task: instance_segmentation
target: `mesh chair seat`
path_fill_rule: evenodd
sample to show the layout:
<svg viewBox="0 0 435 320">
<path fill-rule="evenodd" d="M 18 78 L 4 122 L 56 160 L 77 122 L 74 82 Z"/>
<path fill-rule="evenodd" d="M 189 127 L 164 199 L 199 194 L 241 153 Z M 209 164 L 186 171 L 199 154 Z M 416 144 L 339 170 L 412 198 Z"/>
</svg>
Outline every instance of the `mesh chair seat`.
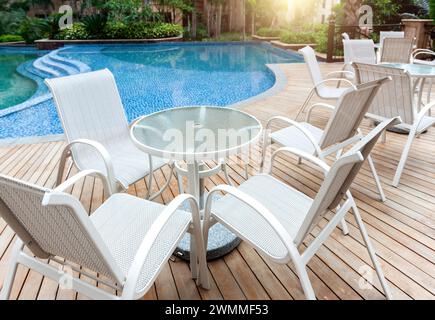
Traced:
<svg viewBox="0 0 435 320">
<path fill-rule="evenodd" d="M 435 124 L 435 117 L 428 116 L 424 116 L 421 121 L 420 124 L 417 129 L 417 132 L 420 133 L 426 130 Z"/>
<path fill-rule="evenodd" d="M 91 220 L 122 271 L 127 275 L 136 253 L 143 240 L 153 223 L 159 215 L 165 208 L 163 205 L 141 199 L 125 194 L 117 194 L 112 196 L 91 215 Z M 185 233 L 189 226 L 191 219 L 190 213 L 179 210 L 171 219 L 159 235 L 155 243 L 152 247 L 144 265 L 142 271 L 140 278 L 137 284 L 136 291 L 139 292 L 155 279 L 162 264 L 166 263 L 169 257 L 174 250 L 178 242 Z"/>
<path fill-rule="evenodd" d="M 290 126 L 280 130 L 278 130 L 270 134 L 272 141 L 276 142 L 286 147 L 294 147 L 304 151 L 308 153 L 313 154 L 315 149 L 310 141 L 298 128 L 294 126 Z M 323 136 L 324 131 L 310 124 L 305 122 L 298 123 L 310 132 L 316 141 L 318 144 Z"/>
<path fill-rule="evenodd" d="M 312 204 L 313 200 L 309 197 L 285 184 L 271 176 L 267 175 L 257 175 L 240 185 L 238 189 L 259 201 L 276 217 L 287 231 L 291 237 L 295 238 Z M 269 224 L 250 207 L 228 194 L 213 203 L 212 211 L 214 216 L 223 224 L 231 226 L 231 229 L 236 230 L 247 241 L 264 252 L 277 262 L 285 262 L 289 260 L 288 250 Z"/>
<path fill-rule="evenodd" d="M 129 138 L 128 138 L 106 144 L 105 146 L 111 157 L 111 159 L 114 169 L 115 178 L 126 188 L 137 181 L 150 173 L 149 160 L 149 156 L 137 148 Z M 80 169 L 95 169 L 104 172 L 106 171 L 104 163 L 99 155 L 92 149 L 86 146 L 76 146 L 80 148 L 80 157 L 75 159 Z M 153 170 L 157 169 L 165 165 L 167 161 L 161 158 L 153 157 Z"/>
<path fill-rule="evenodd" d="M 332 87 L 321 86 L 317 88 L 318 95 L 322 98 L 327 99 L 338 99 L 345 91 L 349 89 L 350 88 L 346 87 L 336 88 Z"/>
</svg>

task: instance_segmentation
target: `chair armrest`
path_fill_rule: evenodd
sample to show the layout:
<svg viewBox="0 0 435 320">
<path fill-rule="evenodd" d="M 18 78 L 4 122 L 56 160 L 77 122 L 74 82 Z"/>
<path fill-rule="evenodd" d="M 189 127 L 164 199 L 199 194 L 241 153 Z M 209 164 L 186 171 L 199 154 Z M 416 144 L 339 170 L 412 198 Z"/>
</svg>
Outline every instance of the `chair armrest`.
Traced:
<svg viewBox="0 0 435 320">
<path fill-rule="evenodd" d="M 435 55 L 435 52 L 431 50 L 427 49 L 417 49 L 413 51 L 411 55 L 412 55 L 413 59 L 414 58 L 419 55 L 424 54 Z"/>
<path fill-rule="evenodd" d="M 105 147 L 100 143 L 96 141 L 88 139 L 79 139 L 71 142 L 64 148 L 63 153 L 70 152 L 73 146 L 77 144 L 87 145 L 93 148 L 101 157 L 105 167 L 106 171 L 106 176 L 108 181 L 108 185 L 111 195 L 116 191 L 116 180 L 114 172 L 114 168 L 111 159 L 110 155 Z"/>
<path fill-rule="evenodd" d="M 350 81 L 348 79 L 340 78 L 330 78 L 323 80 L 315 84 L 314 88 L 316 88 L 328 82 L 334 82 L 332 81 L 339 82 L 344 82 L 348 84 L 356 89 L 355 85 Z"/>
<path fill-rule="evenodd" d="M 347 75 L 350 76 L 354 77 L 355 75 L 355 73 L 351 71 L 346 70 L 343 70 L 339 71 L 333 71 L 326 74 L 325 78 L 328 78 L 329 80 L 329 76 L 334 75 L 338 75 L 336 74 L 343 76 Z M 341 80 L 343 80 L 342 78 Z"/>
<path fill-rule="evenodd" d="M 303 133 L 307 139 L 311 142 L 316 151 L 317 155 L 321 153 L 321 150 L 316 140 L 312 134 L 304 127 L 298 122 L 289 118 L 281 116 L 276 116 L 271 118 L 267 121 L 265 135 L 267 135 L 269 131 L 270 125 L 275 121 L 281 121 L 289 124 L 293 126 Z"/>
<path fill-rule="evenodd" d="M 271 159 L 271 164 L 270 169 L 272 169 L 274 160 L 277 155 L 283 153 L 289 153 L 295 155 L 300 158 L 304 159 L 312 163 L 321 169 L 325 176 L 326 176 L 330 169 L 330 167 L 322 160 L 308 153 L 296 148 L 288 147 L 282 147 L 277 150 L 272 154 Z"/>
<path fill-rule="evenodd" d="M 88 170 L 84 170 L 74 175 L 52 190 L 55 192 L 65 192 L 68 188 L 72 186 L 80 180 L 88 176 L 96 176 L 100 178 L 103 182 L 104 187 L 105 191 L 109 193 L 109 195 L 113 195 L 110 191 L 109 184 L 109 182 L 106 176 L 101 172 L 97 170 L 94 170 L 90 169 Z"/>
<path fill-rule="evenodd" d="M 192 221 L 195 228 L 201 228 L 200 211 L 197 202 L 193 196 L 188 194 L 183 194 L 178 196 L 173 200 L 169 204 L 159 215 L 157 219 L 154 221 L 149 230 L 143 239 L 137 251 L 127 274 L 122 296 L 126 299 L 132 299 L 140 292 L 136 292 L 136 286 L 141 273 L 143 266 L 147 259 L 150 251 L 157 238 L 170 219 L 177 211 L 181 205 L 188 201 L 190 205 L 192 213 Z M 197 239 L 197 241 L 203 242 L 203 239 Z M 200 231 L 199 234 L 203 234 Z"/>
<path fill-rule="evenodd" d="M 419 127 L 420 123 L 427 112 L 435 106 L 435 101 L 433 101 L 427 104 L 420 110 L 416 116 L 416 121 L 413 126 L 414 126 L 416 130 Z"/>
<path fill-rule="evenodd" d="M 294 241 L 287 231 L 275 216 L 262 204 L 257 200 L 246 193 L 232 186 L 226 185 L 218 185 L 211 190 L 208 195 L 205 208 L 204 219 L 205 221 L 209 221 L 211 214 L 212 209 L 213 195 L 218 192 L 229 194 L 253 209 L 256 212 L 268 223 L 277 234 L 280 238 L 285 246 L 291 251 L 295 250 Z M 204 232 L 208 232 L 208 230 L 204 230 Z M 204 234 L 204 239 L 206 236 Z"/>
<path fill-rule="evenodd" d="M 315 103 L 308 109 L 306 118 L 306 122 L 309 122 L 310 120 L 312 110 L 319 107 L 325 108 L 333 111 L 335 108 L 334 106 L 326 103 Z"/>
</svg>

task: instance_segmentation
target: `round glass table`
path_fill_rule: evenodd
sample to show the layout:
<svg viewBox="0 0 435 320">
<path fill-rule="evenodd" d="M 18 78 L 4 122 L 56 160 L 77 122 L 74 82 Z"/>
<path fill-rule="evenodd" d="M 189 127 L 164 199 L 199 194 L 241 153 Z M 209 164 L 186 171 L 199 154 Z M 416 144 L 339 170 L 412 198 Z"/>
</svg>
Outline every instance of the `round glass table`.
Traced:
<svg viewBox="0 0 435 320">
<path fill-rule="evenodd" d="M 262 125 L 257 119 L 246 113 L 230 108 L 206 106 L 199 106 L 195 107 L 184 107 L 169 109 L 141 117 L 132 123 L 131 136 L 137 147 L 153 156 L 162 158 L 176 162 L 185 162 L 187 174 L 187 192 L 195 196 L 202 210 L 205 190 L 203 181 L 200 177 L 200 172 L 204 169 L 202 162 L 208 160 L 221 161 L 232 155 L 248 152 L 253 143 L 257 142 L 261 135 Z M 241 240 L 218 223 L 210 231 L 207 252 L 207 259 L 213 259 L 225 255 L 236 247 Z M 180 243 L 175 254 L 184 259 L 189 259 L 189 234 Z"/>
</svg>

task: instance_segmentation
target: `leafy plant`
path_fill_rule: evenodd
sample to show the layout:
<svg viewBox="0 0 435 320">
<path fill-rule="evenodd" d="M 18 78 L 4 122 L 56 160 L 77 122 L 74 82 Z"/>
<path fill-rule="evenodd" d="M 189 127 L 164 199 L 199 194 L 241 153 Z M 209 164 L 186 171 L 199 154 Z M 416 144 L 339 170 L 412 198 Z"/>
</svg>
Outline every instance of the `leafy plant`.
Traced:
<svg viewBox="0 0 435 320">
<path fill-rule="evenodd" d="M 126 38 L 127 30 L 127 25 L 121 22 L 108 22 L 105 27 L 104 31 L 105 35 L 106 38 L 113 39 L 124 39 Z"/>
<path fill-rule="evenodd" d="M 75 23 L 69 28 L 65 29 L 60 32 L 59 37 L 60 39 L 67 40 L 81 40 L 88 39 L 89 35 L 83 23 Z"/>
<path fill-rule="evenodd" d="M 32 43 L 36 40 L 46 38 L 50 33 L 51 28 L 49 24 L 46 19 L 34 18 L 26 18 L 21 24 L 19 29 L 19 33 L 24 39 L 28 43 Z"/>
<path fill-rule="evenodd" d="M 139 21 L 141 20 L 141 0 L 107 0 L 103 7 L 109 14 L 108 19 L 112 22 L 118 22 L 129 23 Z"/>
<path fill-rule="evenodd" d="M 429 14 L 431 19 L 435 20 L 435 0 L 429 0 Z"/>
<path fill-rule="evenodd" d="M 25 40 L 22 37 L 18 35 L 4 34 L 5 35 L 0 35 L 0 43 L 9 42 L 17 42 Z"/>
<path fill-rule="evenodd" d="M 284 31 L 281 36 L 280 39 L 282 42 L 290 44 L 311 44 L 315 42 L 315 37 L 314 32 L 304 31 L 298 32 L 288 31 Z"/>
<path fill-rule="evenodd" d="M 256 32 L 256 33 L 258 36 L 267 37 L 278 37 L 281 35 L 282 31 L 281 29 L 275 28 L 259 28 Z"/>
<path fill-rule="evenodd" d="M 22 21 L 25 19 L 26 15 L 25 11 L 22 9 L 16 9 L 18 10 L 0 11 L 0 34 L 12 34 L 16 33 Z"/>
<path fill-rule="evenodd" d="M 107 21 L 107 16 L 103 14 L 91 14 L 93 15 L 85 16 L 82 20 L 82 22 L 89 36 L 89 38 L 96 38 L 96 39 L 105 37 L 104 36 L 104 32 Z"/>
</svg>

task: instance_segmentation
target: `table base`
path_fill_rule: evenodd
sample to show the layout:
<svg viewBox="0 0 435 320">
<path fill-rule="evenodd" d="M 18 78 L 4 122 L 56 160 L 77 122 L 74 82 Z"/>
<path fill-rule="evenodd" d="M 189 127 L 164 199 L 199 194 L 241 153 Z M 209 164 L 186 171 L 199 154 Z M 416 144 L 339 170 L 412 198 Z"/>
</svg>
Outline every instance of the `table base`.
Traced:
<svg viewBox="0 0 435 320">
<path fill-rule="evenodd" d="M 394 127 L 387 128 L 386 130 L 390 132 L 401 134 L 409 134 L 409 130 L 406 129 L 393 126 Z M 376 121 L 374 121 L 374 125 L 376 126 L 382 122 Z M 422 135 L 428 131 L 426 130 L 421 133 Z"/>
<path fill-rule="evenodd" d="M 239 238 L 223 226 L 220 224 L 215 224 L 209 231 L 209 237 L 207 251 L 207 259 L 208 261 L 219 258 L 227 254 L 233 250 L 241 243 L 241 239 Z M 180 242 L 174 253 L 175 256 L 187 261 L 189 261 L 190 257 L 190 234 L 186 234 Z"/>
</svg>

